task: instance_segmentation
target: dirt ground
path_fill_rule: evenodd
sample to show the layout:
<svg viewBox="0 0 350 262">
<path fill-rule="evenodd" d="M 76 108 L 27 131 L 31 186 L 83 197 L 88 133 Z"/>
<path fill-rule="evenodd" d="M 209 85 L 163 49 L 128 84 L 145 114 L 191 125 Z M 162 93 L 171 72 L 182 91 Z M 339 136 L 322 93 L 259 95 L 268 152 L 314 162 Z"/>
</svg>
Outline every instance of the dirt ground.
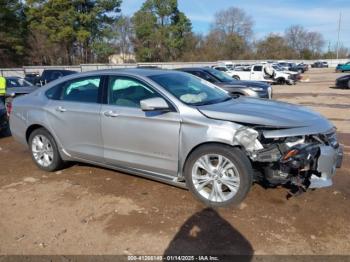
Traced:
<svg viewBox="0 0 350 262">
<path fill-rule="evenodd" d="M 339 139 L 345 146 L 345 157 L 342 168 L 338 170 L 332 187 L 308 192 L 286 201 L 286 188 L 265 189 L 258 185 L 254 185 L 246 200 L 239 207 L 214 210 L 207 208 L 195 200 L 188 191 L 153 181 L 97 167 L 81 164 L 75 164 L 62 171 L 51 173 L 40 171 L 33 163 L 27 149 L 9 137 L 0 137 L 0 254 L 69 254 L 73 255 L 86 254 L 156 255 L 169 254 L 315 254 L 350 254 L 350 90 L 333 88 L 334 80 L 341 75 L 332 69 L 313 69 L 303 75 L 310 81 L 291 86 L 273 86 L 275 99 L 308 106 L 325 115 L 337 126 Z"/>
</svg>

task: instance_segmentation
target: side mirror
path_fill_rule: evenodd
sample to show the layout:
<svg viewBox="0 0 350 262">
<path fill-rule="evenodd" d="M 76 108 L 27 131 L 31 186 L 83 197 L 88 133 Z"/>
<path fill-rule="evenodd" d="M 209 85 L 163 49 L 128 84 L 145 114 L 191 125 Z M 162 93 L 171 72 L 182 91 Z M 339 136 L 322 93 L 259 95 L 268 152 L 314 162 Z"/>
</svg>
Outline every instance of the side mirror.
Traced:
<svg viewBox="0 0 350 262">
<path fill-rule="evenodd" d="M 141 100 L 140 103 L 141 109 L 144 111 L 155 111 L 159 110 L 163 111 L 167 111 L 170 109 L 168 104 L 163 98 L 157 97 L 156 98 L 152 98 Z"/>
</svg>

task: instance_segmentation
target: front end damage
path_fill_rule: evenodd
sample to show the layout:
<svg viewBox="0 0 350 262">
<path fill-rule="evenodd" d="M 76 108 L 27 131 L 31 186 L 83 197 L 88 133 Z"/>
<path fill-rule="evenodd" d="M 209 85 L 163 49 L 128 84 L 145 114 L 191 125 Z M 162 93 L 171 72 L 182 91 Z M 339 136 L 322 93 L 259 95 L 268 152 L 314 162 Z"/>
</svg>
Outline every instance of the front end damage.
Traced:
<svg viewBox="0 0 350 262">
<path fill-rule="evenodd" d="M 256 172 L 255 177 L 255 181 L 264 183 L 270 186 L 285 185 L 290 188 L 289 196 L 299 194 L 305 191 L 309 188 L 318 188 L 332 186 L 332 177 L 334 176 L 336 169 L 341 167 L 343 155 L 343 147 L 337 142 L 335 130 L 334 129 L 323 134 L 294 136 L 288 137 L 264 138 L 264 131 L 257 131 L 251 128 L 244 130 L 249 132 L 240 131 L 246 135 L 239 136 L 241 132 L 236 133 L 242 145 L 244 146 Z"/>
</svg>

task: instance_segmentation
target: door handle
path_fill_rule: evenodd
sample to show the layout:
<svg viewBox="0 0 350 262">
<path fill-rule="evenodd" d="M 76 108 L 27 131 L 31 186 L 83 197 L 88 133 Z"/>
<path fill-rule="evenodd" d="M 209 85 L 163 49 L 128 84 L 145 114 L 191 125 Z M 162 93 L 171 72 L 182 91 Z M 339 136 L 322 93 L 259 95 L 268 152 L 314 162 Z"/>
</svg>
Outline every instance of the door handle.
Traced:
<svg viewBox="0 0 350 262">
<path fill-rule="evenodd" d="M 110 110 L 111 111 L 105 111 L 103 114 L 108 117 L 115 117 L 119 116 L 119 114 L 115 112 Z"/>
<path fill-rule="evenodd" d="M 64 108 L 65 107 L 60 106 L 56 108 L 56 111 L 62 112 L 66 112 L 68 110 Z"/>
</svg>

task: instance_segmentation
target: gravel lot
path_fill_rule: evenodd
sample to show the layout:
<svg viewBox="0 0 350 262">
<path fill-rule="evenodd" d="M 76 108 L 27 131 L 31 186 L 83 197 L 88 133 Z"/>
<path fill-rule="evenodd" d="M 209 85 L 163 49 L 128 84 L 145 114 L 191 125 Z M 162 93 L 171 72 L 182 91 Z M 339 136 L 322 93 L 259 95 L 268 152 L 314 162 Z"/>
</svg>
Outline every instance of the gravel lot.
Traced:
<svg viewBox="0 0 350 262">
<path fill-rule="evenodd" d="M 0 254 L 140 254 L 144 255 L 181 254 L 350 254 L 350 103 L 350 90 L 332 88 L 335 79 L 341 75 L 332 69 L 312 69 L 303 76 L 310 80 L 293 86 L 273 86 L 275 99 L 308 106 L 325 115 L 337 126 L 339 139 L 345 146 L 345 157 L 343 165 L 335 177 L 333 187 L 308 192 L 286 201 L 286 188 L 267 189 L 255 184 L 247 199 L 237 208 L 211 210 L 195 200 L 188 191 L 149 180 L 83 164 L 75 164 L 64 170 L 54 173 L 47 173 L 39 170 L 33 163 L 27 149 L 9 137 L 0 137 Z"/>
</svg>

